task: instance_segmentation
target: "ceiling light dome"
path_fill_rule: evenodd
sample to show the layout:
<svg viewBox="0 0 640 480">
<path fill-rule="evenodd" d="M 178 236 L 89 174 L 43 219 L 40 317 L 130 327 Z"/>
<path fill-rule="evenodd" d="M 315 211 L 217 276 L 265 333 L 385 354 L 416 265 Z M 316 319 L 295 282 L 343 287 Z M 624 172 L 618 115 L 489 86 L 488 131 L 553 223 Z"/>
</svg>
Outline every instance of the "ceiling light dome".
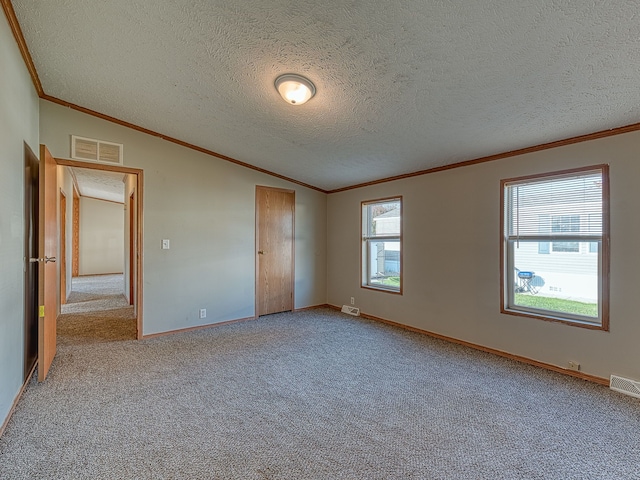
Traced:
<svg viewBox="0 0 640 480">
<path fill-rule="evenodd" d="M 305 103 L 315 95 L 316 89 L 313 83 L 305 77 L 295 74 L 282 74 L 275 81 L 275 87 L 286 102 L 293 105 L 301 105 Z"/>
</svg>

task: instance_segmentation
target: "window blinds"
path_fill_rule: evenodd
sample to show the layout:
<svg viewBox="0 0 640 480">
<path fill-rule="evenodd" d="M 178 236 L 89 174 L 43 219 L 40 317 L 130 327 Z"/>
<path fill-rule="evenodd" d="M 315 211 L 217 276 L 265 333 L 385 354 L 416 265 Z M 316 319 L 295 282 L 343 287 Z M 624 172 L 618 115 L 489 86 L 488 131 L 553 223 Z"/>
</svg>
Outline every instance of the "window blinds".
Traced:
<svg viewBox="0 0 640 480">
<path fill-rule="evenodd" d="M 602 203 L 603 195 L 602 189 L 603 181 L 601 169 L 553 177 L 548 177 L 510 182 L 505 184 L 505 228 L 507 237 L 511 239 L 562 238 L 566 237 L 595 238 L 602 236 L 603 230 L 603 207 Z"/>
</svg>

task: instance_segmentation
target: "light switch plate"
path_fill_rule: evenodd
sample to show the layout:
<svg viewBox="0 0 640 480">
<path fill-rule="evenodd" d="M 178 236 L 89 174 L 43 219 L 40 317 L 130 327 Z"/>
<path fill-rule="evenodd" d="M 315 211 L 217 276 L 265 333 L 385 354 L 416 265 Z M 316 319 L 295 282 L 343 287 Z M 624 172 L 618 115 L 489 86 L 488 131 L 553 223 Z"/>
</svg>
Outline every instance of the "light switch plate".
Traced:
<svg viewBox="0 0 640 480">
<path fill-rule="evenodd" d="M 170 249 L 170 240 L 168 239 L 163 239 L 162 242 L 162 249 Z"/>
</svg>

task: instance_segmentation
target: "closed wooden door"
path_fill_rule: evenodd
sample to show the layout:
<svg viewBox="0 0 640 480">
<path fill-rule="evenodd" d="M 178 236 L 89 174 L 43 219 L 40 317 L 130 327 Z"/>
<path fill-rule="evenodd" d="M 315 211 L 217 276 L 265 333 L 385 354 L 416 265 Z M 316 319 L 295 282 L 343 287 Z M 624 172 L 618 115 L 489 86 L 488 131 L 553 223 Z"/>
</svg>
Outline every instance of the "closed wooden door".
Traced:
<svg viewBox="0 0 640 480">
<path fill-rule="evenodd" d="M 57 276 L 55 260 L 58 245 L 57 238 L 56 203 L 57 185 L 57 163 L 45 146 L 41 144 L 40 153 L 39 176 L 39 209 L 38 213 L 39 229 L 39 258 L 33 259 L 39 263 L 38 287 L 39 309 L 38 334 L 38 381 L 43 381 L 47 375 L 56 353 L 56 326 L 58 306 L 57 301 Z"/>
<path fill-rule="evenodd" d="M 257 250 L 256 263 L 257 267 L 256 310 L 258 316 L 293 310 L 294 276 L 294 215 L 295 195 L 294 191 L 257 186 L 256 191 L 256 214 Z"/>
</svg>

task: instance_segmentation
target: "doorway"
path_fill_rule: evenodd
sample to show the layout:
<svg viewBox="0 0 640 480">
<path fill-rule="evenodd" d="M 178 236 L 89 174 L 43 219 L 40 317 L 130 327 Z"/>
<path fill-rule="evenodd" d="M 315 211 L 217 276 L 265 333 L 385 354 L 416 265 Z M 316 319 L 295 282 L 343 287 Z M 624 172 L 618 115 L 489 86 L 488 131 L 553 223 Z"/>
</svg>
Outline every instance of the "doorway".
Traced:
<svg viewBox="0 0 640 480">
<path fill-rule="evenodd" d="M 38 356 L 38 264 L 29 260 L 38 257 L 38 232 L 39 177 L 38 173 L 39 165 L 38 158 L 25 142 L 24 147 L 24 209 L 25 241 L 24 250 L 25 254 L 24 281 L 24 337 L 25 341 L 24 348 L 23 382 L 29 377 L 36 365 Z"/>
<path fill-rule="evenodd" d="M 69 266 L 66 278 L 71 280 L 68 288 L 69 302 L 62 310 L 64 314 L 74 317 L 67 322 L 70 328 L 81 328 L 81 315 L 86 312 L 85 319 L 94 321 L 88 334 L 95 333 L 105 339 L 123 338 L 110 331 L 106 322 L 111 317 L 115 318 L 121 332 L 127 331 L 128 338 L 142 338 L 142 277 L 141 272 L 143 171 L 138 169 L 115 165 L 100 164 L 61 159 L 56 159 L 58 164 L 67 171 L 61 177 L 73 179 L 73 203 L 68 214 L 73 217 L 70 228 L 66 231 L 67 238 L 71 238 Z M 93 178 L 97 185 L 110 183 L 105 179 L 118 179 L 122 188 L 119 199 L 108 196 L 118 193 L 105 191 L 104 196 L 94 190 L 83 190 L 78 184 L 82 177 Z M 119 238 L 106 240 L 109 226 L 113 235 L 119 227 Z M 131 327 L 121 328 L 122 321 L 131 318 Z M 118 261 L 113 254 L 119 250 L 119 267 L 113 267 Z"/>
<path fill-rule="evenodd" d="M 261 186 L 256 186 L 256 244 L 257 248 L 256 259 L 256 316 L 294 310 L 294 258 L 295 244 L 294 227 L 295 191 Z"/>
</svg>

